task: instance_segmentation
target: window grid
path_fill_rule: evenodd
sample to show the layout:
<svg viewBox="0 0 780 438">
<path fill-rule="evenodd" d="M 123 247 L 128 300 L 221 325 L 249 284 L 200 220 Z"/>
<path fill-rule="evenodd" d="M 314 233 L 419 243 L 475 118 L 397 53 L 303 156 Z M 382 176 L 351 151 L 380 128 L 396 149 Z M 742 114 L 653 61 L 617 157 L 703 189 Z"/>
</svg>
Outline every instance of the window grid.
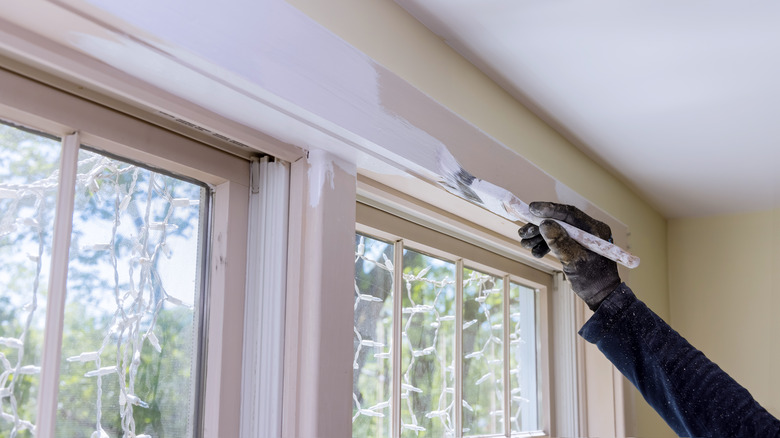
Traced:
<svg viewBox="0 0 780 438">
<path fill-rule="evenodd" d="M 21 309 L 28 314 L 21 334 L 9 333 L 2 337 L 0 359 L 3 371 L 0 382 L 10 382 L 10 386 L 0 385 L 0 436 L 55 435 L 55 425 L 63 422 L 63 413 L 79 411 L 76 427 L 90 428 L 89 421 L 85 424 L 82 411 L 93 404 L 93 436 L 107 436 L 101 425 L 104 401 L 102 379 L 119 376 L 118 413 L 122 431 L 133 436 L 149 436 L 135 430 L 133 406 L 171 412 L 155 400 L 144 400 L 135 393 L 142 385 L 136 378 L 149 354 L 141 355 L 141 347 L 167 353 L 170 346 L 165 337 L 158 340 L 154 332 L 160 327 L 162 303 L 191 310 L 201 306 L 182 302 L 181 295 L 190 292 L 162 280 L 155 264 L 157 259 L 169 260 L 178 249 L 172 249 L 170 236 L 183 219 L 173 214 L 175 207 L 202 206 L 203 197 L 174 199 L 168 180 L 175 180 L 202 191 L 202 187 L 178 177 L 171 177 L 123 159 L 114 160 L 105 153 L 95 152 L 81 144 L 79 133 L 62 136 L 56 144 L 59 166 L 32 182 L 20 184 L 0 182 L 3 198 L 9 198 L 10 208 L 2 212 L 3 224 L 10 223 L 9 232 L 21 225 L 34 231 L 40 243 L 46 233 L 51 241 L 45 255 L 43 243 L 38 245 L 36 254 L 27 257 L 35 264 L 32 292 Z M 129 291 L 119 287 L 117 230 L 120 226 L 120 214 L 134 201 L 147 205 L 142 222 L 123 221 L 142 227 L 133 254 Z M 87 314 L 74 318 L 71 311 L 70 324 L 77 328 L 95 328 L 88 324 L 100 319 L 106 303 L 116 303 L 110 332 L 101 334 L 103 343 L 85 344 L 80 336 L 68 336 L 68 307 L 85 310 Z M 14 384 L 37 378 L 39 394 L 15 391 Z M 144 201 L 136 201 L 134 190 L 139 179 L 139 171 L 148 176 L 148 190 L 143 191 Z M 23 418 L 17 410 L 18 395 L 37 401 L 37 409 L 27 409 Z M 41 358 L 39 365 L 20 366 L 25 349 Z M 75 404 L 63 394 L 62 388 L 85 390 Z M 0 121 L 12 131 L 28 131 L 36 137 L 49 139 L 48 135 Z M 21 213 L 17 207 L 21 196 L 38 200 Z M 50 227 L 45 227 L 42 210 L 49 203 L 53 212 Z M 24 166 L 18 152 L 2 164 L 8 166 Z M 201 290 L 203 267 L 198 265 L 196 276 L 195 293 Z M 121 354 L 102 356 L 101 352 L 116 343 Z M 36 308 L 43 318 L 34 324 L 36 336 L 29 336 Z M 202 350 L 196 346 L 197 354 L 190 357 L 190 365 L 197 368 Z M 19 363 L 13 368 L 5 358 L 13 349 Z M 153 256 L 141 248 L 140 240 L 155 247 Z M 140 269 L 140 282 L 133 288 L 133 268 Z M 101 359 L 113 360 L 115 355 L 117 364 L 101 368 Z M 80 197 L 86 209 L 77 211 L 73 207 Z M 98 232 L 95 217 L 102 217 L 103 233 Z M 199 226 L 195 237 L 202 240 L 206 229 Z M 177 332 L 183 343 L 187 344 L 188 332 Z M 44 261 L 50 261 L 50 272 L 42 274 Z M 38 303 L 39 287 L 46 302 L 45 307 Z M 112 236 L 106 236 L 106 224 L 114 226 Z M 124 236 L 124 249 L 136 238 Z M 113 300 L 103 293 L 110 289 L 116 293 Z M 98 234 L 111 241 L 93 242 Z M 97 394 L 92 400 L 84 395 L 91 390 Z M 153 202 L 159 204 L 153 215 L 149 208 Z M 201 338 L 193 333 L 193 342 L 199 346 Z M 203 223 L 205 209 L 201 209 L 198 223 Z M 74 286 L 74 272 L 82 282 Z M 11 414 L 3 410 L 5 403 L 11 406 Z M 75 367 L 75 375 L 67 377 L 69 369 Z M 48 276 L 47 287 L 38 284 Z M 112 272 L 115 286 L 108 286 Z M 119 343 L 122 333 L 126 334 L 124 343 Z M 159 297 L 156 302 L 150 298 L 152 293 Z M 161 395 L 156 391 L 151 395 L 156 399 Z M 135 297 L 132 305 L 125 299 Z M 3 319 L 0 323 L 11 324 L 10 320 Z M 191 417 L 185 427 L 193 426 Z M 77 233 L 75 223 L 81 224 Z M 74 232 L 84 239 L 73 237 Z M 51 194 L 52 200 L 43 200 Z"/>
<path fill-rule="evenodd" d="M 393 326 L 392 330 L 393 336 L 393 340 L 398 340 L 402 339 L 402 326 L 401 324 L 403 307 L 401 298 L 403 291 L 402 281 L 396 281 L 397 275 L 397 271 L 393 273 Z M 400 435 L 400 426 L 402 421 L 401 410 L 401 392 L 402 388 L 400 379 L 396 378 L 392 380 L 393 384 L 392 391 L 392 405 L 393 421 L 391 424 L 391 433 L 394 438 Z M 400 370 L 402 365 L 401 350 L 401 342 L 394 341 L 392 350 L 393 374 L 400 374 Z M 394 266 L 402 267 L 403 263 L 403 243 L 400 239 L 394 242 Z"/>
<path fill-rule="evenodd" d="M 446 388 L 444 392 L 452 389 L 452 427 L 445 430 L 444 436 L 455 438 L 489 436 L 525 436 L 529 433 L 536 436 L 537 428 L 530 430 L 513 430 L 513 421 L 505 421 L 520 415 L 512 416 L 513 398 L 510 356 L 511 323 L 510 300 L 512 286 L 523 288 L 521 279 L 505 272 L 482 268 L 471 268 L 469 262 L 462 258 L 429 249 L 425 251 L 411 250 L 425 255 L 432 254 L 433 258 L 455 264 L 455 302 L 454 321 L 456 326 L 454 353 L 453 373 L 456 378 L 453 388 Z M 500 430 L 495 433 L 485 434 L 464 434 L 463 417 L 464 404 L 463 389 L 464 384 L 463 367 L 464 356 L 463 349 L 464 322 L 463 317 L 464 283 L 470 280 L 464 279 L 464 270 L 492 276 L 501 281 L 501 312 L 502 324 L 501 328 L 502 344 L 501 358 L 503 362 L 500 381 L 502 416 Z M 424 431 L 412 424 L 405 424 L 402 415 L 402 405 L 409 399 L 411 387 L 404 387 L 404 380 L 402 376 L 402 352 L 405 333 L 402 323 L 404 309 L 402 297 L 405 291 L 403 256 L 405 250 L 409 249 L 409 240 L 397 239 L 393 243 L 385 242 L 393 247 L 393 260 L 384 259 L 384 268 L 391 262 L 393 309 L 392 344 L 390 349 L 392 364 L 392 396 L 389 404 L 391 425 L 391 437 L 419 436 Z M 356 261 L 365 256 L 361 237 L 376 239 L 367 233 L 359 232 L 358 237 L 360 241 L 356 255 Z M 532 365 L 534 369 L 533 381 L 536 381 L 537 369 L 537 359 Z M 384 417 L 383 413 L 375 412 L 371 416 Z M 353 422 L 362 414 L 358 412 L 353 416 Z M 539 290 L 534 290 L 534 302 L 537 298 Z M 532 305 L 535 319 L 537 305 Z M 361 299 L 359 295 L 356 301 L 356 310 Z M 533 342 L 536 343 L 537 335 L 534 331 Z M 539 418 L 534 418 L 533 423 L 538 425 Z M 360 294 L 356 282 L 356 293 Z M 538 413 L 538 407 L 531 411 Z M 411 242 L 411 247 L 416 248 L 415 244 Z"/>
<path fill-rule="evenodd" d="M 463 383 L 464 379 L 463 370 L 463 302 L 464 264 L 461 258 L 456 261 L 456 281 L 455 300 L 456 304 L 455 315 L 455 359 L 454 363 L 455 373 L 454 398 L 454 411 L 455 437 L 461 437 L 463 430 Z"/>
<path fill-rule="evenodd" d="M 53 139 L 59 147 L 69 137 L 75 159 L 79 144 L 84 143 L 105 152 L 109 156 L 122 157 L 128 161 L 145 163 L 153 169 L 162 169 L 182 180 L 201 181 L 211 187 L 211 197 L 218 208 L 210 208 L 208 217 L 203 218 L 208 228 L 207 236 L 221 236 L 204 240 L 205 251 L 200 276 L 211 299 L 217 298 L 209 306 L 201 306 L 203 355 L 198 361 L 213 371 L 198 377 L 199 389 L 192 394 L 200 417 L 192 423 L 193 431 L 186 435 L 201 436 L 204 430 L 218 430 L 238 437 L 237 410 L 233 409 L 241 392 L 240 376 L 241 349 L 221 347 L 241 335 L 241 326 L 228 323 L 231 315 L 243 310 L 246 251 L 242 251 L 247 225 L 246 205 L 249 177 L 248 154 L 233 154 L 218 150 L 206 137 L 193 137 L 173 126 L 166 128 L 154 123 L 159 117 L 124 106 L 115 106 L 118 102 L 86 90 L 91 99 L 83 99 L 81 93 L 64 93 L 61 89 L 75 89 L 68 83 L 20 65 L 14 65 L 11 70 L 0 70 L 0 81 L 6 99 L 0 107 L 0 122 Z M 34 367 L 41 370 L 38 374 L 26 374 L 16 383 L 37 378 L 39 382 L 28 393 L 50 403 L 35 403 L 24 418 L 35 424 L 36 436 L 54 436 L 56 414 L 70 404 L 57 404 L 58 384 L 56 376 L 51 376 L 45 385 L 41 385 L 42 378 L 59 367 L 43 367 L 40 358 Z M 0 415 L 0 431 L 17 423 L 13 416 Z M 37 336 L 39 346 L 62 333 L 55 329 L 54 336 Z M 66 358 L 48 350 L 41 354 L 65 362 Z M 10 399 L 4 396 L 5 390 L 0 388 L 4 414 Z M 43 321 L 46 315 L 41 315 L 39 327 L 55 327 Z M 55 230 L 63 238 L 71 237 L 71 232 Z M 60 254 L 68 255 L 68 245 L 63 245 Z M 39 287 L 44 290 L 49 282 L 44 278 Z M 46 418 L 36 414 L 43 408 L 47 413 Z M 27 251 L 17 253 L 28 262 Z M 204 123 L 214 121 L 204 112 Z M 28 436 L 31 432 L 27 429 L 17 436 Z M 0 187 L 0 198 L 9 193 Z M 229 403 L 219 394 L 228 394 Z M 211 301 L 204 298 L 200 305 L 207 304 Z M 48 278 L 57 273 L 49 269 Z M 65 272 L 58 284 L 64 284 Z M 44 261 L 44 269 L 52 264 Z M 23 372 L 35 371 L 26 367 Z M 7 296 L 0 294 L 0 302 Z M 43 300 L 38 298 L 39 309 Z M 12 182 L 4 179 L 0 184 Z M 61 196 L 66 201 L 71 196 Z M 224 260 L 234 260 L 228 265 Z M 1 337 L 8 337 L 7 330 Z M 266 144 L 258 138 L 258 144 Z"/>
</svg>

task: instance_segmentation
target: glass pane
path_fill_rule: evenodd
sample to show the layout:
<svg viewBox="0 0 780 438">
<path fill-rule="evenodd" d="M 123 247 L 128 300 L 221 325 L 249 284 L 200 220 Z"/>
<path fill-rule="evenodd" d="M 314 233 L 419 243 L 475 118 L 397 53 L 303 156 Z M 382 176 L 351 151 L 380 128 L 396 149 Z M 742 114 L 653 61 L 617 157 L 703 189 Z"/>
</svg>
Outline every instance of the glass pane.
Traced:
<svg viewBox="0 0 780 438">
<path fill-rule="evenodd" d="M 0 370 L 0 436 L 31 437 L 36 415 L 43 332 L 57 188 L 57 179 L 61 149 L 59 140 L 55 140 L 0 123 L 0 261 Z"/>
<path fill-rule="evenodd" d="M 454 403 L 455 289 L 455 265 L 411 250 L 404 250 L 403 265 L 404 293 L 402 303 L 402 381 L 401 436 L 406 437 L 452 437 L 455 431 L 453 407 Z"/>
<path fill-rule="evenodd" d="M 201 258 L 204 241 L 202 234 L 206 191 L 203 187 L 82 149 L 79 159 L 62 347 L 57 436 L 121 437 L 145 434 L 156 437 L 181 437 L 191 434 L 196 368 L 198 353 L 198 335 Z"/>
<path fill-rule="evenodd" d="M 515 283 L 510 283 L 510 363 L 511 407 L 511 432 L 532 431 L 539 430 L 538 413 L 536 328 L 535 313 L 535 290 Z"/>
<path fill-rule="evenodd" d="M 504 434 L 503 403 L 503 337 L 503 279 L 466 268 L 464 272 L 463 305 L 463 362 L 462 366 L 463 380 L 463 432 L 464 436 L 499 434 Z"/>
<path fill-rule="evenodd" d="M 377 240 L 361 235 L 356 235 L 354 327 L 353 419 L 352 436 L 356 438 L 371 437 L 391 437 L 392 358 L 393 284 L 393 261 L 394 248 L 393 244 Z"/>
</svg>

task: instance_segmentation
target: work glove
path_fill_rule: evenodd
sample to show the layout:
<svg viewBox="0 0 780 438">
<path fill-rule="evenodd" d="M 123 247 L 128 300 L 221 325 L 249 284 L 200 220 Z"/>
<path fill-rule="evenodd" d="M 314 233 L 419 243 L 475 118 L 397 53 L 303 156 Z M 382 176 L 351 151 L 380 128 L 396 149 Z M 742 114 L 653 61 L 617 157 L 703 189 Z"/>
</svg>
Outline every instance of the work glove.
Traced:
<svg viewBox="0 0 780 438">
<path fill-rule="evenodd" d="M 616 263 L 587 249 L 572 239 L 559 224 L 551 220 L 543 220 L 539 226 L 530 223 L 520 228 L 521 246 L 530 250 L 533 256 L 539 258 L 544 257 L 550 250 L 561 261 L 564 273 L 570 281 L 574 292 L 594 311 L 598 308 L 602 301 L 621 284 Z M 611 241 L 611 231 L 608 225 L 592 218 L 573 206 L 544 202 L 534 202 L 529 205 L 531 213 L 540 218 L 556 219 L 567 223 L 605 240 Z"/>
</svg>

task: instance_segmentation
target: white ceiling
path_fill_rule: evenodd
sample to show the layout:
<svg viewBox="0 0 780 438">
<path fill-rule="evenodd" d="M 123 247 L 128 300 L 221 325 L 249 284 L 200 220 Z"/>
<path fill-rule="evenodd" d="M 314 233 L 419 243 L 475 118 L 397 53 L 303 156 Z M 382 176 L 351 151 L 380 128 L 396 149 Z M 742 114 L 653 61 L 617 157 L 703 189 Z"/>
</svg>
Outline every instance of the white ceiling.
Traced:
<svg viewBox="0 0 780 438">
<path fill-rule="evenodd" d="M 780 75 L 780 1 L 736 2 L 732 0 L 686 1 L 658 0 L 629 2 L 613 0 L 590 1 L 470 0 L 395 0 L 518 99 L 529 104 L 593 158 L 614 172 L 669 218 L 761 210 L 780 206 Z"/>
</svg>

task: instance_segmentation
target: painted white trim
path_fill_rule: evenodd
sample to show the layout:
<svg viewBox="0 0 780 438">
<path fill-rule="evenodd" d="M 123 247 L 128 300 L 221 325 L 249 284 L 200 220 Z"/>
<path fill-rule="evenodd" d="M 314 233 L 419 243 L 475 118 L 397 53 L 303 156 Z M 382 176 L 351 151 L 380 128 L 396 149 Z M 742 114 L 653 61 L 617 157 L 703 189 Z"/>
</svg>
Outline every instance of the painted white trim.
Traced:
<svg viewBox="0 0 780 438">
<path fill-rule="evenodd" d="M 64 137 L 62 141 L 62 150 L 57 195 L 48 294 L 46 309 L 46 320 L 38 397 L 37 424 L 35 430 L 36 435 L 40 437 L 54 436 L 56 421 L 62 335 L 65 309 L 67 279 L 72 228 L 72 220 L 75 198 L 75 188 L 80 142 L 80 137 L 77 132 Z"/>
<path fill-rule="evenodd" d="M 455 427 L 455 438 L 461 438 L 463 435 L 463 371 L 463 325 L 464 263 L 463 258 L 458 258 L 455 262 L 456 275 L 455 292 L 455 337 L 454 360 L 455 381 L 454 386 L 454 411 L 453 420 Z M 403 265 L 396 268 L 403 269 Z"/>
<path fill-rule="evenodd" d="M 287 265 L 292 268 L 287 270 L 287 282 L 285 318 L 284 371 L 282 413 L 282 436 L 286 438 L 292 438 L 300 436 L 301 426 L 298 421 L 301 414 L 299 407 L 301 372 L 299 365 L 303 357 L 302 343 L 292 341 L 300 339 L 301 335 L 300 320 L 302 316 L 303 280 L 300 271 L 304 255 L 304 237 L 301 232 L 305 218 L 305 200 L 308 195 L 306 189 L 308 182 L 306 177 L 307 167 L 305 160 L 300 160 L 291 164 L 290 185 L 288 243 Z"/>
<path fill-rule="evenodd" d="M 624 400 L 624 383 L 627 381 L 617 368 L 613 366 L 612 369 L 612 382 L 614 406 L 614 433 L 616 438 L 626 438 L 626 408 Z"/>
<path fill-rule="evenodd" d="M 511 417 L 511 378 L 510 367 L 511 369 L 510 354 L 511 345 L 510 338 L 510 311 L 511 301 L 510 297 L 511 283 L 511 278 L 508 274 L 503 277 L 503 343 L 503 360 L 505 365 L 503 369 L 503 398 L 504 420 L 504 432 L 507 437 L 511 436 L 511 423 L 509 420 Z M 534 322 L 541 316 L 536 313 L 536 308 L 535 304 L 532 308 L 535 314 Z M 534 329 L 535 338 L 538 338 L 537 334 Z M 535 367 L 538 364 L 534 362 Z M 536 372 L 534 376 L 536 381 Z"/>
<path fill-rule="evenodd" d="M 552 313 L 551 317 L 553 326 L 551 344 L 553 351 L 554 396 L 555 426 L 552 436 L 569 437 L 575 437 L 580 436 L 579 425 L 579 415 L 578 376 L 576 350 L 576 339 L 577 329 L 575 325 L 575 295 L 561 272 L 555 274 L 552 295 Z"/>
<path fill-rule="evenodd" d="M 218 132 L 243 133 L 248 129 L 288 141 L 276 151 L 296 157 L 296 147 L 308 148 L 313 144 L 358 166 L 360 171 L 401 192 L 411 192 L 454 215 L 461 213 L 444 192 L 409 175 L 430 179 L 430 172 L 417 154 L 443 144 L 472 172 L 512 191 L 526 201 L 542 199 L 572 203 L 611 225 L 617 242 L 623 246 L 626 236 L 626 227 L 524 159 L 317 24 L 283 0 L 263 0 L 252 5 L 266 10 L 258 16 L 269 26 L 259 26 L 253 21 L 251 29 L 236 27 L 217 37 L 210 46 L 212 53 L 196 53 L 171 41 L 193 41 L 203 29 L 187 29 L 186 20 L 177 20 L 180 11 L 164 8 L 146 16 L 162 22 L 161 27 L 141 28 L 99 9 L 99 1 L 72 0 L 67 2 L 37 1 L 22 6 L 9 4 L 0 13 L 0 51 L 20 61 L 98 89 L 131 104 L 167 112 L 202 125 Z M 218 62 L 221 51 L 239 47 L 247 35 L 257 44 L 249 57 L 232 56 L 233 65 Z M 144 9 L 152 0 L 115 5 L 120 16 Z M 497 224 L 488 217 L 482 225 L 489 230 L 499 229 L 510 238 L 512 225 Z M 298 237 L 291 241 L 291 251 L 300 252 L 303 244 Z M 212 117 L 222 123 L 208 123 Z M 208 2 L 192 6 L 206 7 Z M 256 69 L 261 64 L 270 69 Z"/>
<path fill-rule="evenodd" d="M 394 302 L 393 303 L 393 336 L 392 359 L 393 363 L 392 372 L 394 377 L 401 377 L 402 362 L 401 357 L 402 351 L 403 335 L 402 319 L 404 283 L 400 277 L 397 277 L 396 273 L 403 264 L 403 240 L 396 240 L 394 244 L 394 255 L 393 266 L 397 268 L 393 273 L 394 278 L 393 289 Z M 401 398 L 402 394 L 402 378 L 394 378 L 392 381 L 392 421 L 391 428 L 393 438 L 401 438 L 401 424 L 402 418 L 401 414 L 402 404 Z"/>
<path fill-rule="evenodd" d="M 246 303 L 244 310 L 244 337 L 241 424 L 241 437 L 251 438 L 258 437 L 277 438 L 281 437 L 285 299 L 287 268 L 287 249 L 289 194 L 289 163 L 270 160 L 268 156 L 251 163 L 252 184 L 251 182 L 247 269 Z"/>
<path fill-rule="evenodd" d="M 586 348 L 588 344 L 584 339 L 578 336 L 576 346 L 576 354 L 578 361 L 577 372 L 578 380 L 578 406 L 579 430 L 584 436 L 589 430 L 589 420 L 588 389 L 589 379 L 587 374 L 586 361 Z M 577 300 L 575 306 L 576 317 L 575 321 L 576 327 L 582 327 L 592 313 L 582 300 Z M 592 410 L 596 410 L 595 405 Z M 598 382 L 590 382 L 596 384 Z"/>
</svg>

